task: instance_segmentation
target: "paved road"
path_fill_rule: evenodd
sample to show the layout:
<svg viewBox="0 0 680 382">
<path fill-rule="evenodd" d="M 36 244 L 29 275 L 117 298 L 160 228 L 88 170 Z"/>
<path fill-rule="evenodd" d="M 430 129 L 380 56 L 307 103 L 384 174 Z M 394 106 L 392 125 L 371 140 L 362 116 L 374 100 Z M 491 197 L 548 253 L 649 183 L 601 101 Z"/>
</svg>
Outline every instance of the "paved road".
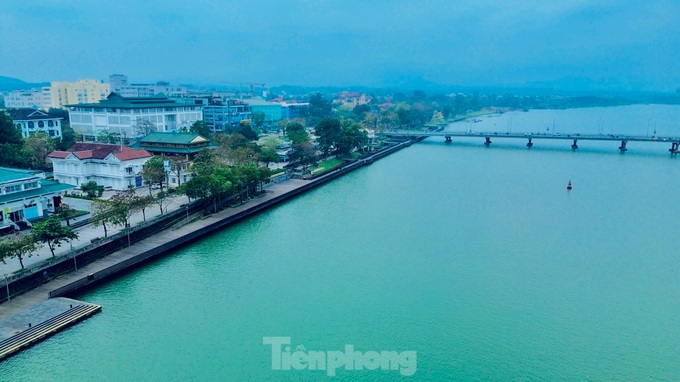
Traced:
<svg viewBox="0 0 680 382">
<path fill-rule="evenodd" d="M 104 230 L 102 226 L 97 227 L 90 224 L 76 229 L 79 235 L 79 239 L 73 241 L 72 245 L 74 250 L 85 246 L 91 244 L 91 240 L 98 237 L 104 237 Z M 29 267 L 52 257 L 51 253 L 48 247 L 45 245 L 30 257 L 23 260 L 24 266 Z M 21 269 L 18 259 L 6 259 L 4 264 L 0 261 L 0 277 L 11 274 L 16 271 Z M 79 210 L 90 211 L 90 201 L 84 199 L 65 197 L 64 202 Z M 187 203 L 188 199 L 184 196 L 175 196 L 168 206 L 168 211 L 173 211 L 179 209 L 181 205 Z M 64 255 L 70 253 L 71 247 L 67 242 L 55 249 L 55 256 Z M 151 208 L 146 209 L 145 213 L 147 219 L 160 215 L 160 210 L 158 206 L 154 204 Z M 143 221 L 143 216 L 142 212 L 138 212 L 131 217 L 131 225 L 134 226 Z M 122 231 L 122 227 L 107 227 L 109 235 Z M 116 193 L 112 191 L 106 191 L 101 199 L 108 199 Z M 140 188 L 135 191 L 141 195 L 148 195 L 148 188 Z M 75 218 L 75 222 L 84 219 L 89 218 L 90 214 Z"/>
</svg>

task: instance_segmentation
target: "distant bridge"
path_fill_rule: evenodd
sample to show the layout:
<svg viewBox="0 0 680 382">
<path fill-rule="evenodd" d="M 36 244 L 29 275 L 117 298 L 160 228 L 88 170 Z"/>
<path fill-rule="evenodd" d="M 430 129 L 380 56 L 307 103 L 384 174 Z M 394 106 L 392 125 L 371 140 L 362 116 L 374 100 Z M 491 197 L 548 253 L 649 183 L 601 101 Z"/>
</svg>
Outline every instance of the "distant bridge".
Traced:
<svg viewBox="0 0 680 382">
<path fill-rule="evenodd" d="M 619 150 L 623 152 L 627 151 L 627 142 L 649 142 L 670 144 L 669 152 L 676 155 L 680 150 L 680 138 L 676 137 L 637 136 L 620 134 L 599 135 L 591 134 L 524 133 L 494 132 L 463 132 L 441 131 L 420 132 L 410 131 L 397 131 L 395 132 L 382 132 L 381 135 L 388 137 L 397 137 L 414 139 L 437 136 L 445 138 L 445 142 L 450 143 L 453 137 L 476 138 L 483 138 L 485 147 L 491 145 L 493 139 L 525 139 L 528 141 L 526 145 L 529 149 L 534 145 L 533 140 L 541 139 L 560 140 L 572 140 L 571 148 L 574 150 L 578 149 L 578 140 L 603 141 L 615 141 L 620 142 Z"/>
</svg>

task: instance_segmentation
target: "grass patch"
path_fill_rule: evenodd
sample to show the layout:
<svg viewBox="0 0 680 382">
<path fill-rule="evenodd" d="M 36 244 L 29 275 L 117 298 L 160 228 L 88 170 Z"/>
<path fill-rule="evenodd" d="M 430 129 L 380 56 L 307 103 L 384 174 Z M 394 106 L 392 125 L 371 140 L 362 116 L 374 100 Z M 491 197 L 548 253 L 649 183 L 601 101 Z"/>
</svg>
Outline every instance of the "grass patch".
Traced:
<svg viewBox="0 0 680 382">
<path fill-rule="evenodd" d="M 329 171 L 344 164 L 344 160 L 337 158 L 333 158 L 325 161 L 320 162 L 317 169 L 312 170 L 312 174 L 317 175 L 319 175 Z"/>
</svg>

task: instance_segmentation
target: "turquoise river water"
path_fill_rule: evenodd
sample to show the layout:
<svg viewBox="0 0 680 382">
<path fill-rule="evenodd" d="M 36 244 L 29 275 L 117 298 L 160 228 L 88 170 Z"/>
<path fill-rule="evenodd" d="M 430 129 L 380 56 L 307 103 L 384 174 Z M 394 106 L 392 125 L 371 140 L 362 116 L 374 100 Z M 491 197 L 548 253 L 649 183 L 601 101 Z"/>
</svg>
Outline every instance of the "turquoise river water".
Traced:
<svg viewBox="0 0 680 382">
<path fill-rule="evenodd" d="M 627 154 L 618 153 L 619 142 L 580 142 L 577 152 L 570 150 L 571 141 L 534 141 L 535 147 L 526 149 L 524 140 L 496 140 L 487 149 L 478 138 L 459 138 L 447 146 L 440 137 L 428 139 L 152 263 L 77 298 L 104 306 L 99 314 L 1 363 L 1 381 L 226 381 L 315 381 L 596 380 L 680 380 L 680 254 L 678 250 L 680 161 L 669 154 L 670 143 L 629 143 Z M 449 130 L 543 131 L 562 132 L 680 135 L 680 106 L 638 105 L 624 107 L 516 112 L 450 125 Z M 565 190 L 570 179 L 575 188 Z"/>
</svg>

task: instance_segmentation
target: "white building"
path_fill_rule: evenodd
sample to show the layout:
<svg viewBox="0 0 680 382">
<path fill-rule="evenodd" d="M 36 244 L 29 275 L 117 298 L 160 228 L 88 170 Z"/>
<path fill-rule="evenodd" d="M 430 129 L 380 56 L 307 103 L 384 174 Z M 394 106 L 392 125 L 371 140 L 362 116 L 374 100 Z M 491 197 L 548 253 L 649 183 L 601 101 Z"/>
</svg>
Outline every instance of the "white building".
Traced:
<svg viewBox="0 0 680 382">
<path fill-rule="evenodd" d="M 7 110 L 7 112 L 14 122 L 16 126 L 20 128 L 22 132 L 22 136 L 25 138 L 37 132 L 43 132 L 52 138 L 57 138 L 61 139 L 62 135 L 62 118 L 51 115 L 49 113 L 34 109 L 27 109 L 19 109 Z"/>
<path fill-rule="evenodd" d="M 111 93 L 106 100 L 95 103 L 68 105 L 71 127 L 78 133 L 83 135 L 86 140 L 94 141 L 99 134 L 103 132 L 117 134 L 122 138 L 135 138 L 142 137 L 152 131 L 167 132 L 190 127 L 196 120 L 202 120 L 202 111 L 200 105 L 181 103 L 168 99 L 164 94 L 159 94 L 152 97 L 124 97 L 116 93 Z"/>
<path fill-rule="evenodd" d="M 14 108 L 18 109 L 25 108 L 38 108 L 44 110 L 48 110 L 51 106 L 50 87 L 44 87 L 39 89 L 21 90 L 8 92 L 4 98 L 5 102 L 5 107 L 9 109 Z"/>
<path fill-rule="evenodd" d="M 188 94 L 188 90 L 186 86 L 172 85 L 170 83 L 161 81 L 154 84 L 129 84 L 127 76 L 120 74 L 114 74 L 109 76 L 110 90 L 124 97 L 151 97 L 157 94 L 162 93 L 169 97 L 174 98 L 186 97 Z"/>
<path fill-rule="evenodd" d="M 54 151 L 48 155 L 53 164 L 54 174 L 54 179 L 64 183 L 74 184 L 78 187 L 93 180 L 99 185 L 117 190 L 124 190 L 130 187 L 140 187 L 144 184 L 140 173 L 145 162 L 153 156 L 144 149 L 132 149 L 125 146 L 109 144 L 86 143 L 82 142 L 73 145 L 66 151 Z"/>
<path fill-rule="evenodd" d="M 29 225 L 24 222 L 45 216 L 48 212 L 54 212 L 61 204 L 61 197 L 67 191 L 75 187 L 68 184 L 62 184 L 52 181 L 46 180 L 44 173 L 37 171 L 6 168 L 0 167 L 0 233 L 5 234 L 17 229 L 24 229 Z"/>
</svg>

